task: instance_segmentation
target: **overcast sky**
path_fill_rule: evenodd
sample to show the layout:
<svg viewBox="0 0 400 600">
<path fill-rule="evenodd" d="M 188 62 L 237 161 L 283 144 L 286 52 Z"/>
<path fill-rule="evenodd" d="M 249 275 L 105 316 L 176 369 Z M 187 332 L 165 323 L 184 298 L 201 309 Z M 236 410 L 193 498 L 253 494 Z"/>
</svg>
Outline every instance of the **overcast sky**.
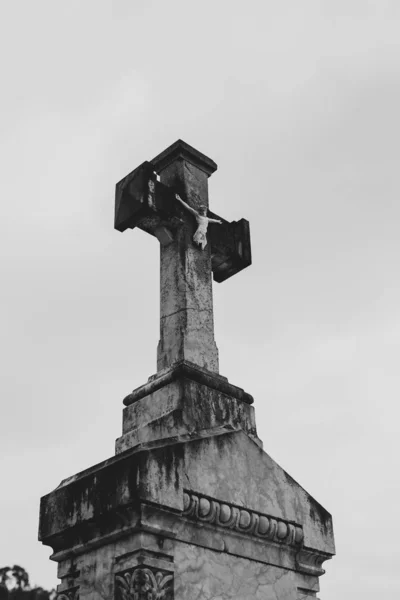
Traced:
<svg viewBox="0 0 400 600">
<path fill-rule="evenodd" d="M 56 564 L 47 559 L 51 551 L 37 542 L 39 500 L 64 478 L 112 455 L 121 430 L 122 398 L 155 372 L 159 322 L 159 249 L 157 240 L 137 230 L 120 233 L 113 230 L 114 186 L 124 175 L 180 138 L 214 159 L 220 168 L 210 179 L 210 209 L 231 221 L 246 217 L 251 225 L 253 265 L 228 281 L 214 285 L 216 334 L 222 374 L 254 396 L 259 435 L 268 453 L 333 515 L 337 552 L 321 581 L 321 600 L 395 598 L 400 592 L 398 563 L 400 279 L 399 275 L 400 3 L 396 0 L 258 0 L 235 1 L 145 0 L 2 0 L 0 4 L 1 91 L 0 98 L 0 231 L 2 347 L 0 470 L 2 474 L 0 566 L 17 563 L 27 568 L 34 583 L 50 588 L 56 584 Z"/>
</svg>

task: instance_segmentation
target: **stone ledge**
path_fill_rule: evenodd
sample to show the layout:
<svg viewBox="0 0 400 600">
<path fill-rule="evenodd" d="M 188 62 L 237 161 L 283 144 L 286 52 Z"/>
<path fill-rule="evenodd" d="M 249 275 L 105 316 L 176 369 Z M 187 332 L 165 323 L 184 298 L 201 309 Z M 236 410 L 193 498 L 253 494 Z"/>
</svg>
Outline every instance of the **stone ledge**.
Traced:
<svg viewBox="0 0 400 600">
<path fill-rule="evenodd" d="M 114 542 L 141 531 L 226 553 L 292 570 L 310 577 L 318 577 L 323 571 L 321 564 L 335 553 L 330 516 L 326 511 L 319 513 L 314 500 L 253 443 L 244 431 L 207 438 L 161 446 L 143 445 L 140 449 L 130 450 L 68 479 L 52 493 L 42 498 L 41 507 L 40 537 L 44 544 L 52 546 L 55 553 L 52 558 L 59 561 Z M 237 475 L 220 486 L 215 476 L 223 469 Z M 253 493 L 253 487 L 243 480 L 243 472 L 248 473 L 262 493 L 258 500 Z M 190 516 L 190 498 L 195 496 L 194 514 Z M 240 456 L 248 456 L 248 462 L 239 469 Z M 287 501 L 283 506 L 278 497 L 285 490 Z M 200 460 L 202 467 L 195 471 L 193 465 Z"/>
<path fill-rule="evenodd" d="M 155 551 L 147 547 L 142 533 L 142 540 L 139 547 L 120 554 L 116 552 L 114 567 L 116 572 L 126 570 L 135 566 L 144 565 L 149 566 L 154 568 L 165 569 L 170 571 L 174 571 L 174 558 L 173 553 L 168 553 L 162 552 L 159 550 Z"/>
<path fill-rule="evenodd" d="M 312 549 L 306 548 L 302 548 L 296 556 L 296 565 L 299 571 L 311 576 L 318 577 L 326 573 L 322 566 L 323 562 L 332 558 L 332 555 L 320 551 L 318 552 Z"/>
<path fill-rule="evenodd" d="M 123 413 L 123 435 L 116 440 L 116 455 L 143 442 L 153 442 L 157 440 L 180 439 L 187 435 L 192 439 L 213 436 L 228 432 L 243 430 L 261 448 L 262 444 L 257 435 L 255 420 L 254 408 L 250 405 L 224 393 L 187 377 L 180 377 L 168 383 L 163 379 L 165 385 L 125 407 Z"/>
<path fill-rule="evenodd" d="M 158 173 L 164 169 L 173 162 L 178 159 L 186 160 L 203 171 L 209 176 L 217 170 L 217 164 L 211 159 L 188 144 L 182 140 L 179 139 L 174 143 L 150 161 Z"/>
<path fill-rule="evenodd" d="M 65 537 L 63 548 L 55 544 L 52 560 L 60 562 L 82 555 L 110 544 L 115 545 L 118 541 L 133 539 L 145 535 L 150 535 L 161 540 L 170 540 L 174 546 L 177 543 L 189 544 L 206 549 L 297 572 L 309 582 L 324 573 L 324 569 L 312 570 L 316 560 L 321 565 L 323 561 L 332 558 L 329 554 L 312 549 L 302 548 L 302 542 L 286 543 L 275 536 L 274 539 L 249 534 L 239 529 L 222 528 L 214 523 L 193 520 L 182 511 L 179 515 L 168 507 L 146 502 L 142 502 L 135 510 L 125 511 L 128 518 L 120 519 L 118 524 L 111 518 L 108 525 L 108 531 L 95 527 L 91 531 L 90 539 L 84 540 L 88 532 L 86 527 L 79 527 L 80 531 L 75 530 L 75 536 L 69 539 L 69 544 L 65 545 Z M 133 556 L 138 557 L 147 551 L 142 549 L 126 552 L 116 557 L 116 569 L 123 570 L 131 566 Z M 170 564 L 158 560 L 158 564 L 154 562 L 153 566 L 170 568 Z M 132 547 L 130 542 L 125 541 L 124 545 L 128 548 Z M 281 518 L 270 518 L 281 522 Z M 135 559 L 135 564 L 142 562 Z M 148 556 L 144 562 L 149 563 Z"/>
<path fill-rule="evenodd" d="M 52 492 L 41 499 L 40 510 L 39 539 L 45 544 L 59 550 L 79 543 L 86 544 L 93 538 L 103 535 L 111 535 L 128 525 L 133 527 L 137 521 L 137 511 L 141 501 L 151 501 L 180 512 L 183 507 L 181 480 L 182 463 L 184 458 L 184 446 L 178 444 L 134 453 L 126 453 L 67 480 Z"/>
<path fill-rule="evenodd" d="M 179 433 L 170 437 L 158 438 L 151 441 L 137 441 L 137 431 L 134 430 L 126 433 L 116 440 L 116 457 L 132 452 L 138 452 L 149 449 L 153 449 L 191 442 L 224 435 L 228 434 L 244 432 L 252 443 L 260 449 L 263 450 L 263 443 L 257 436 L 245 431 L 241 427 L 233 428 L 229 424 L 218 427 L 207 428 L 188 433 Z"/>
<path fill-rule="evenodd" d="M 253 404 L 254 400 L 253 397 L 242 389 L 229 383 L 227 378 L 186 361 L 182 361 L 177 363 L 165 372 L 150 377 L 148 383 L 141 386 L 124 398 L 123 402 L 126 407 L 147 396 L 174 381 L 183 378 L 187 378 L 202 384 L 234 398 L 248 404 Z"/>
<path fill-rule="evenodd" d="M 312 590 L 306 589 L 308 588 L 297 587 L 297 591 L 299 595 L 297 600 L 318 600 L 316 596 L 317 592 Z"/>
<path fill-rule="evenodd" d="M 200 501 L 204 496 L 190 490 L 182 491 L 183 501 L 181 511 L 176 511 L 167 506 L 148 501 L 140 502 L 104 516 L 103 526 L 100 522 L 82 523 L 69 532 L 63 532 L 57 544 L 55 537 L 46 540 L 46 544 L 54 546 L 54 553 L 51 558 L 58 562 L 70 560 L 106 546 L 112 547 L 121 543 L 125 550 L 116 554 L 115 571 L 124 571 L 140 564 L 173 571 L 172 565 L 176 544 L 189 544 L 205 549 L 296 572 L 298 576 L 298 584 L 303 593 L 308 592 L 311 597 L 318 589 L 318 577 L 323 574 L 322 563 L 333 556 L 329 553 L 303 546 L 302 525 L 277 517 L 268 516 L 244 507 L 208 498 L 210 510 L 204 504 L 197 514 L 188 505 L 188 498 L 198 499 L 195 508 L 200 509 Z M 134 541 L 151 535 L 160 542 L 150 554 L 147 545 L 137 549 Z M 230 522 L 223 520 L 226 515 L 231 517 Z M 229 516 L 224 507 L 228 507 Z M 280 522 L 284 527 L 279 528 Z"/>
</svg>

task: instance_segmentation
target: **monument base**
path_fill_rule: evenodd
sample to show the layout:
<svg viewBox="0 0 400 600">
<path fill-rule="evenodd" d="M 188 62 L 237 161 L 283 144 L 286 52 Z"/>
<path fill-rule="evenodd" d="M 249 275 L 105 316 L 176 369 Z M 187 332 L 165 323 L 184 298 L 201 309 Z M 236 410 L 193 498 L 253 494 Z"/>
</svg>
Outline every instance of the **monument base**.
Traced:
<svg viewBox="0 0 400 600">
<path fill-rule="evenodd" d="M 262 561 L 257 561 L 195 545 L 181 542 L 150 533 L 135 533 L 107 546 L 78 557 L 65 560 L 59 565 L 59 575 L 63 581 L 57 592 L 71 600 L 79 598 L 115 598 L 137 600 L 147 599 L 212 600 L 226 599 L 243 600 L 298 600 L 315 599 L 319 590 L 318 577 L 274 566 Z"/>
<path fill-rule="evenodd" d="M 62 581 L 58 589 L 65 599 L 106 600 L 201 600 L 296 600 L 317 597 L 319 576 L 323 574 L 322 563 L 335 553 L 331 516 L 262 449 L 256 433 L 251 397 L 222 377 L 181 365 L 175 373 L 167 372 L 153 378 L 127 398 L 124 413 L 124 435 L 117 442 L 117 455 L 62 482 L 59 487 L 41 500 L 40 539 L 55 550 L 51 558 L 59 563 L 58 575 Z"/>
</svg>

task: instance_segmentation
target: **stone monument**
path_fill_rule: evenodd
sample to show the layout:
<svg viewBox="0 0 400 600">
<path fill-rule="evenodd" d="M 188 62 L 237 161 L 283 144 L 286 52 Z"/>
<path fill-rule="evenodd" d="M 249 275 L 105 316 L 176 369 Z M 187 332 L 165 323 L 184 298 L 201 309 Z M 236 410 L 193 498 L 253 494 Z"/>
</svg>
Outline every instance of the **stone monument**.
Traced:
<svg viewBox="0 0 400 600">
<path fill-rule="evenodd" d="M 115 229 L 122 231 L 138 227 L 159 239 L 161 256 L 160 309 L 160 338 L 157 354 L 157 373 L 124 399 L 122 436 L 116 440 L 116 455 L 65 480 L 55 490 L 41 499 L 39 539 L 53 549 L 52 559 L 58 563 L 59 600 L 313 600 L 319 590 L 319 577 L 323 574 L 322 563 L 335 553 L 331 515 L 317 502 L 265 452 L 257 435 L 252 396 L 220 375 L 213 323 L 212 278 L 220 283 L 251 264 L 249 224 L 245 219 L 232 223 L 208 211 L 208 178 L 218 167 L 211 159 L 179 140 L 151 161 L 144 163 L 116 185 Z"/>
</svg>

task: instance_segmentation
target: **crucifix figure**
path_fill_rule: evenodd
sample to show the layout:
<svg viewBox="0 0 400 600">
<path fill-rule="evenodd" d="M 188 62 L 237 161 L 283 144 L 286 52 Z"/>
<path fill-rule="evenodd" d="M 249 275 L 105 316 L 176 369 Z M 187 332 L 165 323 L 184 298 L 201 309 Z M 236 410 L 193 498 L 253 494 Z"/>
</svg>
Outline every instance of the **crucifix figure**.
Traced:
<svg viewBox="0 0 400 600">
<path fill-rule="evenodd" d="M 207 206 L 201 206 L 198 212 L 192 208 L 185 202 L 181 198 L 179 194 L 175 194 L 176 199 L 192 214 L 194 215 L 197 223 L 198 227 L 193 237 L 193 241 L 198 245 L 204 250 L 204 249 L 207 244 L 207 231 L 209 223 L 213 223 L 222 224 L 222 220 L 209 218 L 207 216 Z"/>
<path fill-rule="evenodd" d="M 212 290 L 212 277 L 219 283 L 251 264 L 249 224 L 244 218 L 237 222 L 229 222 L 208 211 L 208 177 L 217 169 L 217 165 L 209 158 L 179 139 L 150 162 L 145 162 L 117 184 L 116 193 L 115 228 L 120 231 L 137 227 L 157 238 L 160 243 L 160 337 L 157 355 L 157 367 L 158 373 L 184 360 L 218 374 L 218 352 L 214 337 Z M 207 230 L 210 223 L 215 224 Z M 196 218 L 189 217 L 190 213 Z"/>
</svg>

